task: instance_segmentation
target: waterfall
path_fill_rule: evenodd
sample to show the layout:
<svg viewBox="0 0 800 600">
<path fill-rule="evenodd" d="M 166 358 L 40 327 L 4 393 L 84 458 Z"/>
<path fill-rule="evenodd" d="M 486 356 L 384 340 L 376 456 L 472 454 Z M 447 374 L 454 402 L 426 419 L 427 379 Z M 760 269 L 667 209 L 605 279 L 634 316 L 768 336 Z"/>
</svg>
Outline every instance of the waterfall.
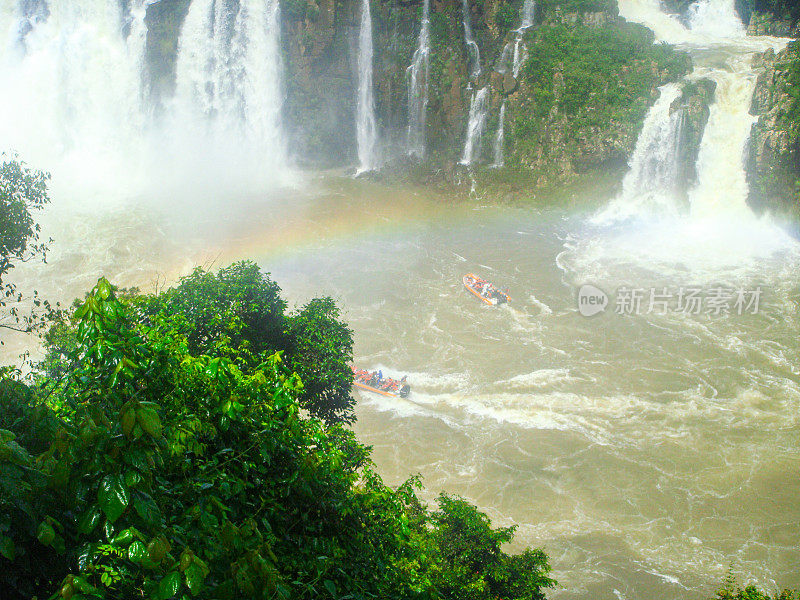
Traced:
<svg viewBox="0 0 800 600">
<path fill-rule="evenodd" d="M 744 166 L 745 148 L 750 135 L 752 124 L 758 119 L 748 113 L 756 83 L 755 76 L 733 72 L 718 71 L 711 76 L 717 82 L 716 101 L 710 108 L 710 116 L 701 144 L 697 162 L 698 180 L 696 185 L 689 193 L 690 210 L 693 217 L 703 217 L 723 214 L 751 215 L 750 209 L 747 205 L 748 187 Z"/>
<path fill-rule="evenodd" d="M 523 44 L 521 44 L 522 38 L 521 33 L 517 38 L 514 45 L 513 63 L 512 74 L 516 79 L 518 77 L 522 65 L 527 57 L 527 50 Z"/>
<path fill-rule="evenodd" d="M 505 74 L 510 70 L 512 75 L 517 78 L 523 63 L 527 55 L 527 51 L 522 42 L 525 31 L 533 25 L 535 10 L 535 0 L 524 0 L 521 12 L 521 21 L 520 26 L 516 31 L 514 43 L 507 43 L 504 47 L 498 63 L 497 73 Z M 499 123 L 494 144 L 494 158 L 493 167 L 500 167 L 504 166 L 503 148 L 504 138 L 505 102 L 502 103 L 499 118 Z"/>
<path fill-rule="evenodd" d="M 732 38 L 743 37 L 747 31 L 735 10 L 735 0 L 699 0 L 689 8 L 689 22 L 691 31 L 721 38 Z"/>
<path fill-rule="evenodd" d="M 140 87 L 139 104 L 143 112 L 148 112 L 146 105 L 146 100 L 149 96 L 148 89 L 149 83 L 146 79 L 145 74 L 147 69 L 146 58 L 147 27 L 145 22 L 147 6 L 153 1 L 143 0 L 138 0 L 129 4 L 129 13 L 126 24 L 128 29 L 127 45 L 132 67 L 139 75 L 140 81 Z"/>
<path fill-rule="evenodd" d="M 516 78 L 527 55 L 527 50 L 522 42 L 525 31 L 533 25 L 535 10 L 535 0 L 525 0 L 520 15 L 521 21 L 520 26 L 515 32 L 515 37 L 513 42 L 508 42 L 504 47 L 499 61 L 498 62 L 497 72 L 503 74 L 509 72 Z"/>
<path fill-rule="evenodd" d="M 471 98 L 466 138 L 464 150 L 460 164 L 470 166 L 480 157 L 481 153 L 482 137 L 485 129 L 489 104 L 488 85 L 473 93 Z"/>
<path fill-rule="evenodd" d="M 535 10 L 535 0 L 525 0 L 523 4 L 521 16 L 521 25 L 517 30 L 514 44 L 512 73 L 515 78 L 519 77 L 519 72 L 523 63 L 527 56 L 527 50 L 522 42 L 525 31 L 533 25 Z"/>
<path fill-rule="evenodd" d="M 676 164 L 681 136 L 682 110 L 669 115 L 669 106 L 678 93 L 676 85 L 662 87 L 660 97 L 648 114 L 630 162 L 630 170 L 623 181 L 623 190 L 595 220 L 601 222 L 615 221 L 632 217 L 659 217 L 645 226 L 641 237 L 630 237 L 641 248 L 647 247 L 650 257 L 665 263 L 700 264 L 704 268 L 710 262 L 727 265 L 738 263 L 731 255 L 753 258 L 783 246 L 783 233 L 768 220 L 756 217 L 747 205 L 748 188 L 745 171 L 745 150 L 755 117 L 749 114 L 757 74 L 752 67 L 753 54 L 772 48 L 779 51 L 787 42 L 778 38 L 747 36 L 730 0 L 701 0 L 692 7 L 688 28 L 659 9 L 658 0 L 620 0 L 620 13 L 626 20 L 641 22 L 655 31 L 658 40 L 680 43 L 689 51 L 695 64 L 695 71 L 686 80 L 707 76 L 716 82 L 715 96 L 703 134 L 695 167 L 697 182 L 687 191 L 688 212 L 678 201 L 680 170 Z M 623 235 L 618 238 L 623 247 L 627 244 Z M 708 47 L 720 49 L 709 53 Z"/>
<path fill-rule="evenodd" d="M 425 136 L 428 96 L 430 37 L 430 0 L 423 0 L 423 12 L 417 49 L 414 53 L 408 71 L 408 115 L 407 148 L 408 154 L 422 159 L 425 154 Z"/>
<path fill-rule="evenodd" d="M 675 44 L 683 44 L 700 48 L 711 45 L 716 46 L 732 44 L 742 51 L 762 52 L 768 48 L 779 49 L 786 44 L 778 39 L 764 36 L 746 36 L 746 29 L 735 9 L 735 0 L 699 0 L 690 6 L 688 13 L 688 28 L 676 15 L 664 13 L 661 9 L 660 0 L 618 0 L 620 15 L 628 21 L 642 23 L 655 32 L 657 41 Z"/>
<path fill-rule="evenodd" d="M 524 0 L 521 16 L 521 25 L 519 30 L 523 31 L 527 29 L 533 25 L 534 18 L 535 14 L 535 0 Z"/>
<path fill-rule="evenodd" d="M 676 111 L 670 114 L 670 107 L 680 94 L 680 87 L 675 84 L 668 84 L 660 88 L 660 97 L 649 111 L 646 117 L 629 164 L 629 170 L 624 179 L 621 192 L 596 219 L 602 222 L 622 219 L 639 214 L 666 213 L 677 213 L 677 189 L 679 169 L 678 161 L 682 116 L 681 111 Z"/>
<path fill-rule="evenodd" d="M 466 45 L 470 62 L 470 76 L 473 80 L 481 75 L 480 54 L 479 48 L 474 39 L 471 25 L 470 8 L 469 10 L 468 0 L 462 0 L 463 25 Z"/>
<path fill-rule="evenodd" d="M 514 41 L 507 43 L 504 47 L 498 62 L 497 72 L 503 74 L 510 72 L 516 79 L 524 62 L 528 55 L 526 47 L 522 42 L 522 34 L 518 33 Z"/>
<path fill-rule="evenodd" d="M 141 98 L 144 45 L 144 0 L 132 0 L 129 27 L 123 28 L 125 17 L 119 3 L 106 0 L 75 0 L 46 3 L 31 0 L 24 2 L 4 2 L 0 15 L 4 39 L 0 47 L 0 76 L 3 92 L 0 96 L 0 150 L 15 150 L 27 162 L 53 172 L 53 188 L 79 186 L 118 189 L 119 183 L 114 176 L 129 175 L 137 158 L 142 157 L 141 138 L 144 126 Z M 131 32 L 127 39 L 123 33 L 124 28 Z"/>
<path fill-rule="evenodd" d="M 504 125 L 506 105 L 505 102 L 502 103 L 499 118 L 499 122 L 494 144 L 494 161 L 491 167 L 498 168 L 504 166 L 503 143 L 504 145 Z"/>
<path fill-rule="evenodd" d="M 513 70 L 513 44 L 509 42 L 504 45 L 501 55 L 498 61 L 496 71 L 501 74 L 505 74 Z"/>
<path fill-rule="evenodd" d="M 25 53 L 25 38 L 37 25 L 45 21 L 50 13 L 44 0 L 30 0 L 26 2 L 6 2 L 0 10 L 0 33 L 3 37 L 3 42 L 9 49 L 18 52 L 20 56 Z"/>
<path fill-rule="evenodd" d="M 725 215 L 755 219 L 746 204 L 748 192 L 744 164 L 744 153 L 754 118 L 749 112 L 756 76 L 751 67 L 753 53 L 771 48 L 780 49 L 786 41 L 764 37 L 747 37 L 745 29 L 736 13 L 733 0 L 700 0 L 690 7 L 689 29 L 659 9 L 658 0 L 620 0 L 621 15 L 629 20 L 641 22 L 653 29 L 658 39 L 684 43 L 698 63 L 698 72 L 714 79 L 717 84 L 714 103 L 710 106 L 710 116 L 704 132 L 696 165 L 697 183 L 688 193 L 689 214 L 693 219 Z M 669 85 L 661 89 L 661 96 L 649 112 L 632 157 L 629 171 L 623 183 L 623 191 L 600 216 L 615 218 L 658 212 L 678 212 L 675 192 L 677 172 L 676 159 L 680 134 L 680 110 L 669 116 L 669 106 L 678 93 L 677 86 Z M 705 50 L 710 45 L 731 47 L 724 66 L 709 58 Z"/>
<path fill-rule="evenodd" d="M 188 147 L 200 144 L 215 151 L 217 159 L 249 172 L 280 171 L 285 162 L 280 116 L 282 103 L 279 0 L 193 0 L 180 34 L 176 71 L 175 122 L 181 137 L 189 136 Z"/>
<path fill-rule="evenodd" d="M 356 123 L 359 164 L 358 173 L 373 170 L 378 165 L 377 150 L 377 128 L 375 114 L 375 106 L 373 84 L 373 56 L 372 25 L 370 11 L 369 0 L 363 0 L 359 40 L 358 63 L 358 90 Z"/>
</svg>

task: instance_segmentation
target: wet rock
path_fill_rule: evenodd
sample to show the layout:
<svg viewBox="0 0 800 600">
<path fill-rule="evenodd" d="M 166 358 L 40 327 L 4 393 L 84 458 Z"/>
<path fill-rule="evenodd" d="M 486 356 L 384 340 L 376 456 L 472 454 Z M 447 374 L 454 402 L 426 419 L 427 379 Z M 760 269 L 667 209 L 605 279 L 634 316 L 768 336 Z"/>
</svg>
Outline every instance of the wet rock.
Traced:
<svg viewBox="0 0 800 600">
<path fill-rule="evenodd" d="M 686 193 L 697 179 L 696 165 L 702 139 L 710 114 L 710 106 L 714 101 L 716 82 L 709 79 L 701 79 L 695 82 L 685 83 L 680 96 L 670 105 L 670 114 L 681 112 L 681 122 L 678 159 L 680 191 Z"/>
</svg>

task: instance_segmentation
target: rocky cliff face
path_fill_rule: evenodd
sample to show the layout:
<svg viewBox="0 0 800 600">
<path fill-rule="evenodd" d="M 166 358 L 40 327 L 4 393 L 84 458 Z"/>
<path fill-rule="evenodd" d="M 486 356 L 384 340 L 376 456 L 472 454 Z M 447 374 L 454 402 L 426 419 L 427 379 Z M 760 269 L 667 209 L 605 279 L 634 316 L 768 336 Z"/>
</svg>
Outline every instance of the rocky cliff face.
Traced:
<svg viewBox="0 0 800 600">
<path fill-rule="evenodd" d="M 297 163 L 326 167 L 354 161 L 355 70 L 355 43 L 358 25 L 357 2 L 350 0 L 339 2 L 332 0 L 297 0 L 285 4 L 282 13 L 282 42 L 284 47 L 286 100 L 284 113 L 290 153 Z"/>
<path fill-rule="evenodd" d="M 789 19 L 781 19 L 769 13 L 759 12 L 754 12 L 750 15 L 747 33 L 750 35 L 762 35 L 780 37 L 800 37 L 800 24 Z"/>
<path fill-rule="evenodd" d="M 797 198 L 796 182 L 800 177 L 800 146 L 792 134 L 786 116 L 792 103 L 791 86 L 788 80 L 787 67 L 791 62 L 800 60 L 797 49 L 791 46 L 777 54 L 770 50 L 757 59 L 756 65 L 761 68 L 751 110 L 759 118 L 753 127 L 748 152 L 748 179 L 750 186 L 750 204 L 759 211 L 768 210 L 774 213 L 792 214 L 796 219 L 800 218 L 800 205 Z"/>
<path fill-rule="evenodd" d="M 354 124 L 356 77 L 355 69 L 360 3 L 355 0 L 297 0 L 295 9 L 283 13 L 287 95 L 286 122 L 292 148 L 298 161 L 311 166 L 340 166 L 352 162 L 355 151 L 355 135 Z M 388 154 L 399 152 L 399 145 L 403 142 L 407 118 L 407 70 L 417 42 L 422 6 L 421 0 L 373 1 L 371 6 L 375 59 L 376 110 L 379 122 L 380 137 L 388 147 Z M 461 27 L 461 4 L 459 0 L 433 0 L 431 34 L 434 47 L 430 67 L 430 94 L 428 114 L 430 150 L 435 153 L 455 142 L 456 132 L 463 123 L 468 64 Z M 491 37 L 486 19 L 477 11 L 474 27 L 477 38 Z M 491 2 L 486 2 L 482 9 L 491 10 Z"/>
<path fill-rule="evenodd" d="M 149 5 L 146 14 L 146 24 L 148 29 L 146 53 L 148 58 L 146 65 L 148 71 L 147 76 L 149 83 L 150 102 L 157 112 L 161 107 L 164 99 L 168 98 L 174 93 L 176 59 L 180 29 L 187 12 L 191 0 L 174 0 L 170 2 L 161 2 Z"/>
<path fill-rule="evenodd" d="M 710 116 L 710 106 L 713 102 L 717 83 L 709 79 L 701 79 L 695 82 L 687 82 L 684 86 L 681 94 L 670 107 L 670 114 L 680 111 L 682 115 L 679 163 L 680 174 L 679 178 L 679 190 L 685 195 L 697 180 L 697 172 L 696 165 L 703 135 Z"/>
<path fill-rule="evenodd" d="M 563 181 L 593 170 L 626 165 L 648 107 L 657 98 L 657 86 L 678 79 L 691 68 L 687 57 L 653 44 L 652 33 L 640 26 L 622 22 L 614 0 L 539 0 L 533 26 L 526 31 L 518 47 L 524 59 L 517 78 L 512 73 L 503 50 L 516 42 L 523 0 L 468 0 L 473 35 L 480 49 L 482 73 L 472 80 L 462 24 L 462 0 L 431 0 L 431 42 L 429 96 L 426 136 L 426 168 L 446 181 L 458 181 L 472 91 L 488 87 L 487 126 L 475 169 L 487 169 L 493 160 L 492 142 L 497 132 L 501 104 L 506 106 L 504 153 L 507 171 L 525 175 L 527 186 Z M 281 6 L 285 93 L 284 120 L 290 153 L 297 164 L 313 168 L 343 167 L 355 162 L 356 53 L 361 0 L 283 0 Z M 408 96 L 407 70 L 419 36 L 423 0 L 372 0 L 376 108 L 380 137 L 391 167 L 408 167 L 405 155 Z M 150 73 L 156 100 L 169 97 L 174 80 L 174 57 L 180 25 L 190 0 L 152 4 L 148 9 Z"/>
</svg>

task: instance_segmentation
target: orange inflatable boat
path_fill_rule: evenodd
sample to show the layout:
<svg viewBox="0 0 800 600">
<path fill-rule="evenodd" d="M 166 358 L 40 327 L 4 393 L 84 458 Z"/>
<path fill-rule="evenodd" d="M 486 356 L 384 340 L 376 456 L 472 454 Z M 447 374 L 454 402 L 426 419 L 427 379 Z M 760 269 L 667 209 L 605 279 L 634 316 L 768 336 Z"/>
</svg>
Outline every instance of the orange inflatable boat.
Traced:
<svg viewBox="0 0 800 600">
<path fill-rule="evenodd" d="M 497 305 L 510 302 L 510 297 L 504 292 L 500 290 L 487 281 L 471 273 L 469 273 L 463 276 L 463 283 L 465 288 L 476 297 L 483 302 L 489 305 Z"/>
<path fill-rule="evenodd" d="M 353 369 L 354 375 L 354 385 L 361 389 L 389 397 L 402 398 L 407 398 L 410 392 L 410 387 L 405 381 L 405 377 L 400 380 L 396 380 L 386 377 L 382 377 L 380 372 Z"/>
</svg>

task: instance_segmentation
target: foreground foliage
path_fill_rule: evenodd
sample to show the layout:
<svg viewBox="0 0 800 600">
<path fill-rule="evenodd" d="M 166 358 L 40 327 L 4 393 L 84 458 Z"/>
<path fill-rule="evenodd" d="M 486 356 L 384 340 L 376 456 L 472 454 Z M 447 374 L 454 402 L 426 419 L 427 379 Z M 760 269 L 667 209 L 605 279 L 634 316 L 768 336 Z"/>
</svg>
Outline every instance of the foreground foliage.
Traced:
<svg viewBox="0 0 800 600">
<path fill-rule="evenodd" d="M 49 201 L 47 190 L 48 174 L 32 170 L 15 157 L 8 158 L 3 155 L 0 159 L 0 311 L 8 310 L 8 314 L 0 314 L 0 330 L 7 329 L 24 332 L 30 332 L 45 325 L 55 313 L 49 302 L 40 300 L 35 291 L 31 300 L 36 310 L 29 312 L 21 311 L 18 304 L 23 301 L 23 294 L 18 291 L 16 284 L 8 280 L 8 276 L 18 264 L 39 258 L 45 260 L 48 247 L 47 243 L 40 240 L 41 227 L 34 218 L 35 212 L 42 210 Z"/>
<path fill-rule="evenodd" d="M 301 406 L 328 423 L 353 422 L 352 373 L 349 365 L 352 360 L 352 331 L 339 318 L 338 308 L 330 298 L 315 299 L 295 313 L 286 314 L 286 303 L 280 296 L 280 287 L 250 261 L 242 261 L 213 273 L 199 268 L 180 280 L 177 286 L 156 295 L 140 295 L 133 290 L 121 297 L 132 318 L 145 325 L 168 324 L 173 334 L 184 337 L 188 353 L 194 356 L 205 354 L 230 360 L 245 373 L 249 373 L 275 352 L 282 351 L 288 370 L 302 376 L 303 387 L 297 391 Z M 47 355 L 42 369 L 53 379 L 70 370 L 69 357 L 77 344 L 76 327 L 62 320 L 45 335 Z"/>
<path fill-rule="evenodd" d="M 742 587 L 738 585 L 733 575 L 729 575 L 715 595 L 713 600 L 800 600 L 800 595 L 795 591 L 785 589 L 771 595 L 759 590 L 756 586 L 750 585 Z"/>
<path fill-rule="evenodd" d="M 0 382 L 0 583 L 4 598 L 57 597 L 76 600 L 91 598 L 334 598 L 338 600 L 376 598 L 543 599 L 543 589 L 551 585 L 546 555 L 533 549 L 512 557 L 500 547 L 513 536 L 513 528 L 492 529 L 488 518 L 462 499 L 440 495 L 437 510 L 430 512 L 416 497 L 414 479 L 394 491 L 383 484 L 369 462 L 369 449 L 357 443 L 351 431 L 301 416 L 298 400 L 304 389 L 300 378 L 285 367 L 280 352 L 244 369 L 233 337 L 214 342 L 213 352 L 197 354 L 181 320 L 161 309 L 144 322 L 131 304 L 121 302 L 108 282 L 102 279 L 75 312 L 74 345 L 68 357 L 69 367 L 58 380 L 46 379 L 35 387 L 22 384 L 6 369 Z M 295 326 L 314 329 L 312 319 Z"/>
</svg>

